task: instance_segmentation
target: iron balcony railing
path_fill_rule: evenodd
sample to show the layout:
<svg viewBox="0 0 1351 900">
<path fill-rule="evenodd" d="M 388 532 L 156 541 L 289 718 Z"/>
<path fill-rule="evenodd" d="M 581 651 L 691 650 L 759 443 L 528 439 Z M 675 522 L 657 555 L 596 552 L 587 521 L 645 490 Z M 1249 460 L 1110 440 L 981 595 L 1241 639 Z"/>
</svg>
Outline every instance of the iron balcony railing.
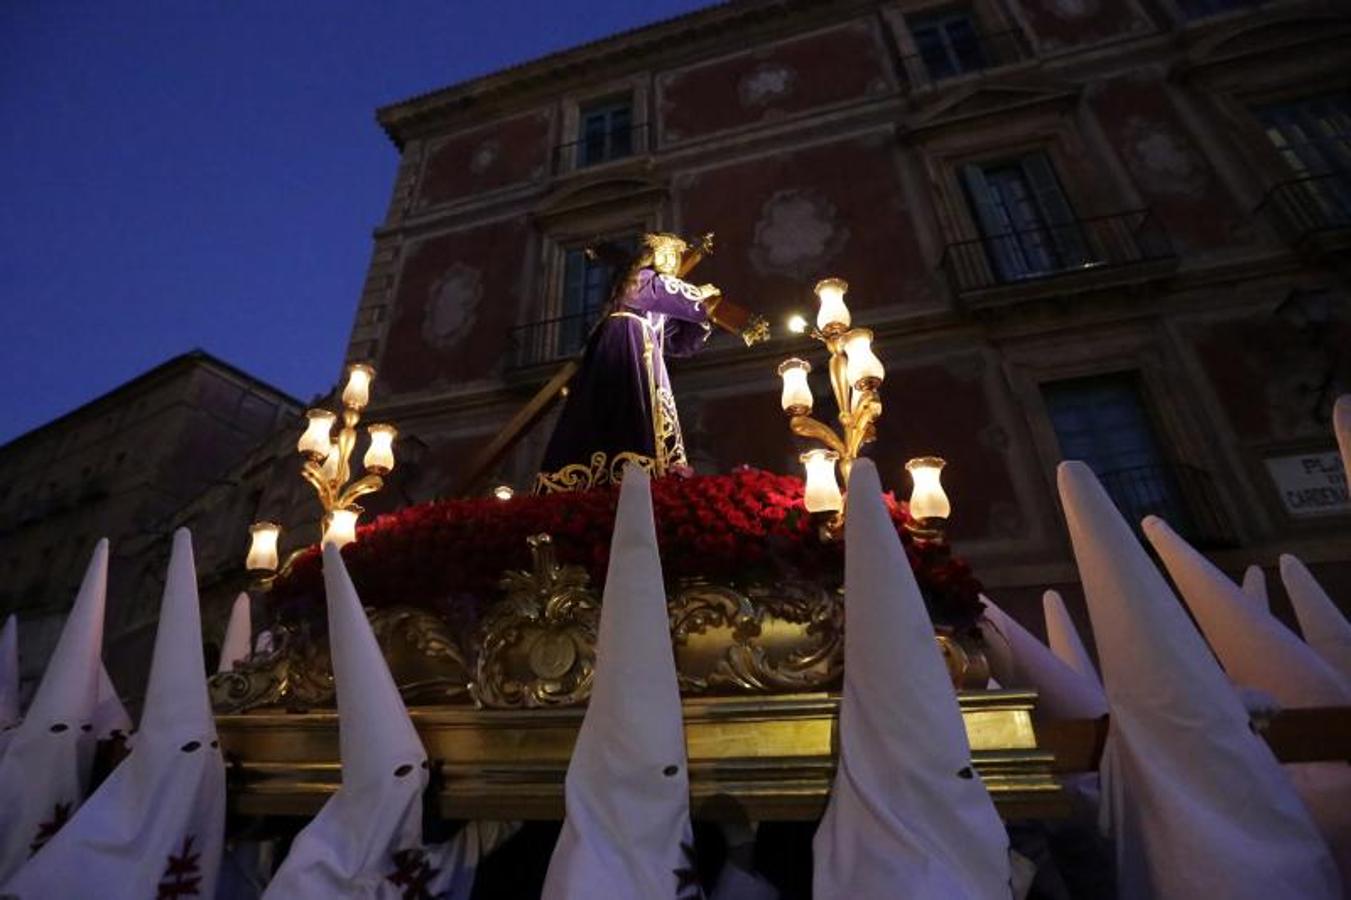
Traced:
<svg viewBox="0 0 1351 900">
<path fill-rule="evenodd" d="M 1125 518 L 1138 530 L 1142 519 L 1153 514 L 1165 520 L 1179 534 L 1198 548 L 1211 549 L 1236 546 L 1237 540 L 1222 509 L 1215 487 L 1208 473 L 1190 465 L 1171 463 L 1121 469 L 1100 474 L 1100 482 Z"/>
<path fill-rule="evenodd" d="M 514 328 L 511 333 L 512 365 L 519 368 L 567 359 L 582 350 L 593 326 L 600 314 L 597 310 L 536 321 Z"/>
<path fill-rule="evenodd" d="M 641 123 L 625 129 L 613 129 L 593 133 L 571 142 L 554 147 L 552 162 L 553 172 L 557 174 L 632 156 L 645 154 L 649 148 L 648 123 Z"/>
<path fill-rule="evenodd" d="M 941 47 L 935 46 L 900 58 L 907 77 L 912 86 L 921 86 L 944 80 L 1013 64 L 1029 57 L 1022 34 L 1015 30 L 985 33 L 972 33 L 960 39 L 951 39 Z"/>
<path fill-rule="evenodd" d="M 1165 231 L 1148 209 L 1039 226 L 948 244 L 941 262 L 950 284 L 958 294 L 1068 274 L 1130 265 L 1173 258 L 1175 254 Z"/>
<path fill-rule="evenodd" d="M 1270 190 L 1258 207 L 1258 212 L 1272 217 L 1276 225 L 1289 240 L 1298 242 L 1316 233 L 1351 228 L 1351 170 L 1338 170 L 1304 177 L 1279 184 Z"/>
</svg>

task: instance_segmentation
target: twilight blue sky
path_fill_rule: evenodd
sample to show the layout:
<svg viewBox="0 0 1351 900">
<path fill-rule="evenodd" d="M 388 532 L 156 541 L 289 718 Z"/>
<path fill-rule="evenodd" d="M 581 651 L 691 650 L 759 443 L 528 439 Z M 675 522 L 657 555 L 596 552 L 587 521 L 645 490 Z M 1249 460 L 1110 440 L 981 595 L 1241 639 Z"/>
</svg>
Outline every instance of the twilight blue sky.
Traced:
<svg viewBox="0 0 1351 900">
<path fill-rule="evenodd" d="M 376 107 L 602 36 L 709 5 L 709 0 L 282 0 L 14 0 L 0 4 L 0 333 L 6 338 L 0 368 L 0 444 L 64 413 L 172 356 L 198 346 L 306 400 L 335 382 L 370 249 L 370 236 L 388 201 L 398 155 L 373 120 Z"/>
</svg>

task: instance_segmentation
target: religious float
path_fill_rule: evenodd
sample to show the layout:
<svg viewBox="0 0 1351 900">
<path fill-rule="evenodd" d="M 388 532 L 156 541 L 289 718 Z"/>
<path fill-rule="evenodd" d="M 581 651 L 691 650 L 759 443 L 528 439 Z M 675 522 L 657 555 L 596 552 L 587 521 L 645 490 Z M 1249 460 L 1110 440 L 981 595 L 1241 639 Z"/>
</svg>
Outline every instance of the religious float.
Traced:
<svg viewBox="0 0 1351 900">
<path fill-rule="evenodd" d="M 638 257 L 617 280 L 613 298 L 580 359 L 569 363 L 508 430 L 527 427 L 549 400 L 568 394 L 534 492 L 436 500 L 358 525 L 360 496 L 378 489 L 393 464 L 393 427 L 371 424 L 362 477 L 353 479 L 352 457 L 374 370 L 352 366 L 339 413 L 313 409 L 298 448 L 325 512 L 324 540 L 338 542 L 390 668 L 437 770 L 440 813 L 453 818 L 562 818 L 564 776 L 592 684 L 598 617 L 622 463 L 650 471 L 674 652 L 683 699 L 694 817 L 815 820 L 824 809 L 833 774 L 844 630 L 842 524 L 847 511 L 839 485 L 874 435 L 884 373 L 866 328 L 851 328 L 842 279 L 819 282 L 817 324 L 790 323 L 825 345 L 838 429 L 813 418 L 808 360 L 784 361 L 782 405 L 793 433 L 818 446 L 802 453 L 806 479 L 746 468 L 719 476 L 689 472 L 663 356 L 695 352 L 714 324 L 754 342 L 766 336 L 766 324 L 707 285 L 693 286 L 682 278 L 710 247 L 711 235 L 694 247 L 674 235 L 648 235 Z M 242 815 L 280 816 L 313 814 L 340 783 L 338 737 L 318 546 L 301 549 L 279 565 L 277 525 L 257 523 L 249 563 L 275 614 L 270 648 L 214 677 L 210 685 L 223 747 L 234 764 L 231 807 Z M 1061 802 L 1052 753 L 1039 744 L 1031 715 L 1036 694 L 1022 690 L 987 690 L 989 672 L 978 629 L 980 583 L 943 538 L 949 506 L 939 481 L 941 458 L 912 460 L 915 493 L 907 500 L 886 499 L 934 622 L 937 640 L 960 700 L 977 768 L 1005 816 L 1053 815 Z M 507 434 L 486 448 L 499 456 L 511 443 Z"/>
<path fill-rule="evenodd" d="M 754 343 L 767 336 L 767 324 L 708 285 L 692 285 L 683 278 L 711 247 L 711 234 L 696 242 L 656 233 L 619 270 L 609 308 L 602 313 L 580 358 L 568 362 L 469 466 L 459 496 L 408 507 L 360 526 L 359 498 L 380 489 L 394 462 L 394 427 L 372 423 L 358 478 L 352 460 L 375 372 L 364 364 L 351 366 L 338 411 L 311 410 L 297 449 L 323 510 L 322 541 L 339 544 L 388 665 L 433 763 L 435 807 L 447 819 L 560 819 L 565 775 L 592 686 L 600 605 L 621 474 L 627 464 L 649 472 L 674 656 L 682 698 L 694 818 L 709 820 L 816 820 L 825 808 L 836 763 L 844 627 L 842 530 L 849 503 L 839 488 L 875 436 L 885 370 L 872 351 L 870 330 L 851 326 L 844 280 L 828 277 L 815 286 L 819 304 L 814 326 L 798 316 L 788 325 L 825 348 L 836 428 L 815 417 L 810 361 L 792 357 L 778 367 L 789 430 L 812 447 L 801 454 L 805 478 L 745 468 L 719 475 L 697 475 L 688 468 L 665 356 L 696 353 L 714 325 Z M 210 680 L 220 737 L 232 767 L 230 806 L 237 815 L 277 821 L 313 814 L 340 784 L 338 728 L 318 545 L 278 560 L 278 525 L 256 523 L 247 565 L 273 613 L 268 646 Z M 1058 776 L 1096 768 L 1108 721 L 1033 719 L 1037 696 L 1032 690 L 992 689 L 981 628 L 980 582 L 944 539 L 951 507 L 941 485 L 942 458 L 911 459 L 912 495 L 885 499 L 925 602 L 962 711 L 976 769 L 1005 818 L 1054 818 L 1069 807 Z M 1254 722 L 1283 762 L 1340 759 L 1351 742 L 1344 711 L 1312 708 L 1259 716 Z M 499 487 L 485 496 L 475 482 L 560 397 L 567 397 L 530 496 Z"/>
</svg>

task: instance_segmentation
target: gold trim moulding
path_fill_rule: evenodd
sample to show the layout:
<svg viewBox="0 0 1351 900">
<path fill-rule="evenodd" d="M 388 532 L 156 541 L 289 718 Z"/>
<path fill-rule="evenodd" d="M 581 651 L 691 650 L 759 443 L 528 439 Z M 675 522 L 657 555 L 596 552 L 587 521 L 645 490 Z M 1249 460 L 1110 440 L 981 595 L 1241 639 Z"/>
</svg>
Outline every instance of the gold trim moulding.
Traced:
<svg viewBox="0 0 1351 900">
<path fill-rule="evenodd" d="M 838 739 L 838 694 L 814 693 L 743 697 L 700 697 L 683 699 L 693 816 L 706 819 L 813 820 L 823 813 L 834 773 Z M 563 816 L 563 781 L 585 708 L 571 707 L 518 710 L 443 706 L 414 708 L 410 714 L 441 777 L 439 808 L 449 818 L 557 819 Z M 216 718 L 222 745 L 234 768 L 230 800 L 233 811 L 245 815 L 302 815 L 314 813 L 340 784 L 337 714 L 329 711 L 305 713 L 257 712 Z M 1036 694 L 1027 690 L 961 692 L 959 699 L 976 768 L 1006 819 L 1063 815 L 1067 806 L 1054 772 L 1054 755 L 1039 747 L 1031 716 Z"/>
</svg>

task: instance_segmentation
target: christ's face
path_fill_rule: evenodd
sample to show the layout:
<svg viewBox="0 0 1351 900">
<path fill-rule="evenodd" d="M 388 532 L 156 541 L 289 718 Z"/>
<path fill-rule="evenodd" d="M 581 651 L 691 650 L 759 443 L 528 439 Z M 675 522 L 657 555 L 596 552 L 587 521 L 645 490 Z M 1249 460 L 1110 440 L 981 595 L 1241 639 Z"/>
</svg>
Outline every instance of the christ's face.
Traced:
<svg viewBox="0 0 1351 900">
<path fill-rule="evenodd" d="M 667 275 L 677 275 L 681 259 L 679 252 L 671 246 L 664 246 L 654 251 L 653 266 L 657 272 Z"/>
</svg>

